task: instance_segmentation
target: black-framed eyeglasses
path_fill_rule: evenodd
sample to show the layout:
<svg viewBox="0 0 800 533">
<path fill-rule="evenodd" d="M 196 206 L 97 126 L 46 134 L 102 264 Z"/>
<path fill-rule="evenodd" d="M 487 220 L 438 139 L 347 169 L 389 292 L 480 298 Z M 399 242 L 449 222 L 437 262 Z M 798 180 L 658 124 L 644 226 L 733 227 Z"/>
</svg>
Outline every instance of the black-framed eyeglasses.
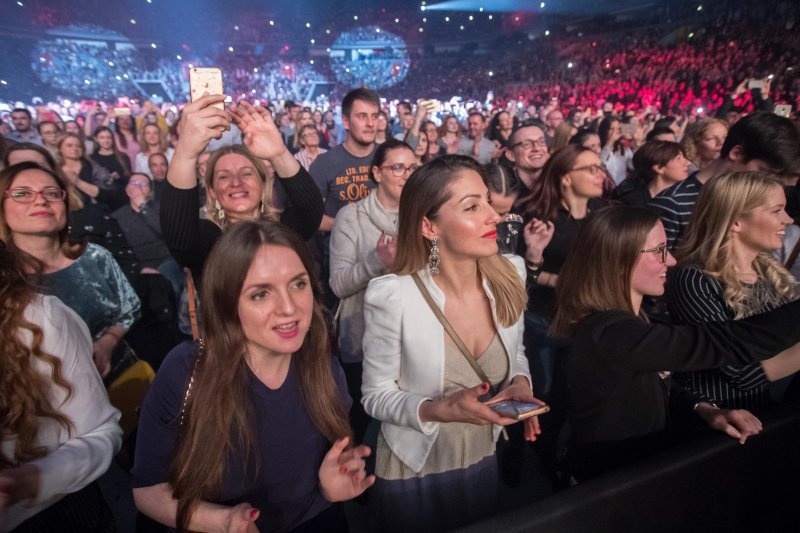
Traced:
<svg viewBox="0 0 800 533">
<path fill-rule="evenodd" d="M 401 177 L 407 173 L 412 174 L 420 165 L 414 164 L 408 166 L 398 163 L 392 165 L 386 165 L 379 167 L 382 169 L 388 168 L 392 170 L 393 175 L 397 177 Z"/>
<path fill-rule="evenodd" d="M 645 253 L 656 253 L 660 254 L 660 260 L 663 264 L 667 262 L 667 257 L 669 252 L 666 244 L 662 244 L 657 247 L 653 248 L 640 250 L 640 252 Z"/>
<path fill-rule="evenodd" d="M 520 146 L 524 149 L 531 149 L 535 146 L 544 147 L 548 146 L 544 137 L 541 137 L 536 139 L 526 139 L 514 144 L 515 145 L 510 146 L 510 149 L 515 149 Z"/>
<path fill-rule="evenodd" d="M 603 167 L 601 165 L 591 164 L 593 165 L 588 165 L 580 167 L 574 168 L 570 171 L 588 171 L 591 175 L 596 175 L 603 171 Z"/>
<path fill-rule="evenodd" d="M 53 187 L 49 187 L 38 191 L 26 188 L 19 188 L 7 190 L 4 196 L 13 200 L 19 203 L 33 203 L 37 196 L 41 195 L 44 200 L 48 202 L 63 202 L 65 199 L 67 194 L 65 190 Z"/>
</svg>

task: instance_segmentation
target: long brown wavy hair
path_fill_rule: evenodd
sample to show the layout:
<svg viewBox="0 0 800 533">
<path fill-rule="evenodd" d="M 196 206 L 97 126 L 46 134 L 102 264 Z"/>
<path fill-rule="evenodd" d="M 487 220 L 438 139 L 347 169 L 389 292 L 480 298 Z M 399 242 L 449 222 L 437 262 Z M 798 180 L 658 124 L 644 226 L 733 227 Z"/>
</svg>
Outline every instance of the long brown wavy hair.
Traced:
<svg viewBox="0 0 800 533">
<path fill-rule="evenodd" d="M 11 436 L 16 438 L 13 456 L 7 457 L 0 448 L 0 471 L 45 456 L 48 450 L 44 447 L 35 445 L 41 418 L 50 418 L 71 433 L 74 428 L 70 419 L 61 413 L 50 403 L 51 391 L 54 384 L 65 389 L 67 399 L 72 393 L 71 385 L 63 378 L 60 359 L 42 350 L 43 334 L 41 327 L 25 319 L 24 311 L 37 297 L 31 273 L 40 271 L 41 265 L 31 258 L 15 254 L 0 243 L 0 347 L 0 391 L 0 428 L 2 439 Z M 37 371 L 32 363 L 37 360 L 42 361 L 51 367 L 51 375 L 47 376 Z"/>
<path fill-rule="evenodd" d="M 408 275 L 417 272 L 425 266 L 432 245 L 421 233 L 423 218 L 436 220 L 440 209 L 451 197 L 450 185 L 463 170 L 474 170 L 483 180 L 484 168 L 469 157 L 458 155 L 444 155 L 418 168 L 409 178 L 402 190 L 399 209 L 397 252 L 392 272 L 398 275 Z M 511 262 L 501 255 L 495 254 L 477 259 L 479 273 L 486 281 L 496 301 L 497 317 L 502 326 L 509 327 L 518 320 L 526 305 L 527 294 L 518 273 Z"/>
<path fill-rule="evenodd" d="M 676 252 L 679 263 L 699 266 L 705 273 L 721 282 L 724 286 L 723 297 L 726 304 L 735 314 L 737 319 L 749 315 L 748 306 L 756 304 L 752 301 L 753 289 L 741 282 L 734 268 L 734 250 L 730 227 L 739 219 L 745 217 L 754 209 L 764 204 L 770 191 L 782 184 L 765 174 L 753 172 L 734 172 L 717 176 L 707 182 L 702 188 L 684 239 Z M 766 283 L 772 303 L 785 303 L 791 300 L 796 282 L 789 272 L 767 253 L 760 253 L 752 265 L 759 278 Z"/>
<path fill-rule="evenodd" d="M 231 226 L 216 243 L 206 263 L 202 280 L 201 301 L 209 303 L 201 306 L 204 349 L 194 373 L 194 384 L 184 414 L 185 423 L 176 453 L 172 461 L 168 478 L 178 503 L 176 522 L 178 531 L 186 531 L 198 500 L 217 497 L 225 470 L 225 459 L 232 448 L 243 443 L 246 456 L 258 456 L 253 451 L 259 444 L 255 442 L 248 382 L 249 370 L 245 359 L 246 340 L 238 315 L 238 302 L 248 270 L 257 251 L 264 245 L 286 246 L 296 252 L 309 275 L 314 296 L 314 308 L 309 330 L 300 349 L 292 356 L 299 378 L 301 394 L 305 405 L 316 427 L 331 443 L 350 434 L 347 411 L 332 374 L 328 336 L 312 257 L 306 245 L 296 233 L 281 224 L 264 220 L 252 222 L 243 221 Z"/>
</svg>

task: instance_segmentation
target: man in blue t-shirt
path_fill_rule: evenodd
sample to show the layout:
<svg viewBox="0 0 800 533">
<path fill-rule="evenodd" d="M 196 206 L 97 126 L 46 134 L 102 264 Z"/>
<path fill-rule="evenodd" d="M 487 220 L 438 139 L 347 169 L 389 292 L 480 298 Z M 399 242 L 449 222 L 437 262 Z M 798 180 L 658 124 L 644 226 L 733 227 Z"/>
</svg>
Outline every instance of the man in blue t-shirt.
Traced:
<svg viewBox="0 0 800 533">
<path fill-rule="evenodd" d="M 784 177 L 797 177 L 800 172 L 800 134 L 791 121 L 770 112 L 760 112 L 751 114 L 735 123 L 729 131 L 721 150 L 720 157 L 702 169 L 663 191 L 650 201 L 649 207 L 658 215 L 665 228 L 668 247 L 673 250 L 678 246 L 684 231 L 690 220 L 698 196 L 703 185 L 713 177 L 727 172 L 748 171 L 764 172 Z"/>
<path fill-rule="evenodd" d="M 369 178 L 369 169 L 376 147 L 376 126 L 380 108 L 380 98 L 375 91 L 365 88 L 359 88 L 349 92 L 342 101 L 342 124 L 347 133 L 346 140 L 318 157 L 311 166 L 309 172 L 317 183 L 325 203 L 325 210 L 319 230 L 323 232 L 330 232 L 339 209 L 350 203 L 356 202 L 368 196 L 375 185 Z"/>
</svg>

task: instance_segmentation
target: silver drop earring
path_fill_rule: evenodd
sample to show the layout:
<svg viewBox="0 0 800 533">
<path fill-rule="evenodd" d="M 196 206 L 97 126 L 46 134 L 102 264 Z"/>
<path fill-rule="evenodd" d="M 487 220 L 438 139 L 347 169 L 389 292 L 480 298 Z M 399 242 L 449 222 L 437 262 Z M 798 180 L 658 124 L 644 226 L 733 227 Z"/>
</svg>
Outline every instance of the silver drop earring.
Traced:
<svg viewBox="0 0 800 533">
<path fill-rule="evenodd" d="M 439 237 L 434 237 L 431 241 L 431 247 L 427 262 L 427 266 L 431 276 L 435 276 L 439 274 L 440 257 L 439 252 L 438 243 L 439 245 Z"/>
<path fill-rule="evenodd" d="M 225 214 L 224 210 L 220 204 L 218 200 L 216 200 L 215 203 L 215 208 L 217 211 L 217 217 L 221 223 L 222 222 L 223 222 L 225 218 Z"/>
</svg>

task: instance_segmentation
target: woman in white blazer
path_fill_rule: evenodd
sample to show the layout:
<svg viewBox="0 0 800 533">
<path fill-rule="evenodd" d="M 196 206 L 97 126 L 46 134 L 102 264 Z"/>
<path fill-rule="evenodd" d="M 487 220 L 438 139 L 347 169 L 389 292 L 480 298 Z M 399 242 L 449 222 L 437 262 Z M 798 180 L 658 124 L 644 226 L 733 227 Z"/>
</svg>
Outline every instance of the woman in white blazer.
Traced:
<svg viewBox="0 0 800 533">
<path fill-rule="evenodd" d="M 371 280 L 366 293 L 362 401 L 367 413 L 382 422 L 376 453 L 376 483 L 370 494 L 371 526 L 377 531 L 442 531 L 483 518 L 495 510 L 497 481 L 495 443 L 502 427 L 515 421 L 498 415 L 483 403 L 492 389 L 501 391 L 492 398 L 534 401 L 527 361 L 523 349 L 524 268 L 497 254 L 496 227 L 500 219 L 491 206 L 488 190 L 482 179 L 482 167 L 466 156 L 446 156 L 430 162 L 413 173 L 402 190 L 399 212 L 397 251 L 392 274 Z M 475 359 L 490 383 L 483 382 L 440 323 L 415 282 L 416 273 L 434 301 Z M 534 440 L 539 432 L 538 421 L 529 418 L 525 423 L 525 439 Z"/>
</svg>

